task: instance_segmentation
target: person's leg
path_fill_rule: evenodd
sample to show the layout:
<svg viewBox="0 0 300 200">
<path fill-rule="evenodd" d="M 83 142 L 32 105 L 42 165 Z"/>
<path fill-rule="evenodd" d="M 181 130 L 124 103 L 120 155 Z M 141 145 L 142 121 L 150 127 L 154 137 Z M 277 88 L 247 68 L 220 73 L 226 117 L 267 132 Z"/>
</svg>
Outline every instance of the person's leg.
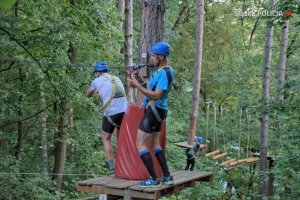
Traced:
<svg viewBox="0 0 300 200">
<path fill-rule="evenodd" d="M 113 151 L 113 148 L 111 142 L 112 135 L 115 129 L 115 126 L 109 122 L 108 118 L 105 116 L 104 115 L 102 122 L 102 138 L 104 150 L 106 154 L 107 158 L 108 166 L 109 164 L 109 169 L 113 171 L 115 167 Z M 113 117 L 115 116 L 110 116 Z"/>
<path fill-rule="evenodd" d="M 136 145 L 140 156 L 149 173 L 153 180 L 156 180 L 157 178 L 154 167 L 152 158 L 147 148 L 147 143 L 148 145 L 151 141 L 153 137 L 153 135 L 145 132 L 139 129 L 137 134 L 137 138 Z"/>
<path fill-rule="evenodd" d="M 164 152 L 160 145 L 159 140 L 160 136 L 160 132 L 155 132 L 153 136 L 153 138 L 152 145 L 154 150 L 153 151 L 161 167 L 163 172 L 163 176 L 166 177 L 170 176 L 170 174 Z"/>
<path fill-rule="evenodd" d="M 104 149 L 105 152 L 107 157 L 107 161 L 109 165 L 109 169 L 112 170 L 114 170 L 114 159 L 112 147 L 111 141 L 112 133 L 108 133 L 104 131 L 102 131 L 102 138 Z"/>
<path fill-rule="evenodd" d="M 191 166 L 190 171 L 193 171 L 193 169 L 195 165 L 195 159 L 194 157 L 191 161 Z"/>
<path fill-rule="evenodd" d="M 191 163 L 190 162 L 189 158 L 187 156 L 187 163 L 185 169 L 186 170 L 190 169 L 189 168 Z"/>
</svg>

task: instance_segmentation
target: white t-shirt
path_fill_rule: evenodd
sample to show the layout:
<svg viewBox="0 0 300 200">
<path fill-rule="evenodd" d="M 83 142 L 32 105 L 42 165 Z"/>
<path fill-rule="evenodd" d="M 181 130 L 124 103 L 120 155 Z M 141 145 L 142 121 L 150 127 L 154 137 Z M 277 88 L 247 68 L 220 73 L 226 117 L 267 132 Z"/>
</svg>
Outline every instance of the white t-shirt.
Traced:
<svg viewBox="0 0 300 200">
<path fill-rule="evenodd" d="M 92 81 L 92 82 L 90 87 L 98 92 L 103 104 L 103 106 L 108 102 L 112 94 L 112 82 L 106 76 L 114 77 L 115 82 L 119 85 L 122 90 L 125 91 L 123 85 L 121 81 L 118 77 L 106 73 L 96 78 Z M 109 116 L 124 112 L 126 111 L 128 104 L 126 97 L 121 97 L 117 98 L 113 98 L 110 104 L 104 112 L 104 116 Z M 113 96 L 120 95 L 121 95 L 118 89 L 118 87 L 116 87 L 116 94 Z"/>
</svg>

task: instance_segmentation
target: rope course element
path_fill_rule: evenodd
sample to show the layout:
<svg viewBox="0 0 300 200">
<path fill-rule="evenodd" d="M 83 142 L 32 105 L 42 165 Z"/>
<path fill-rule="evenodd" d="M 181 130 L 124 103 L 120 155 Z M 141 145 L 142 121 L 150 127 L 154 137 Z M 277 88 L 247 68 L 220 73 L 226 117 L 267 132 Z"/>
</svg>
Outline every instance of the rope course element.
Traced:
<svg viewBox="0 0 300 200">
<path fill-rule="evenodd" d="M 85 174 L 69 173 L 48 173 L 44 174 L 46 173 L 29 172 L 11 173 L 13 172 L 0 172 L 0 175 L 29 175 L 46 176 L 51 176 L 55 175 L 57 176 L 61 175 L 66 176 L 99 176 L 99 174 Z"/>
</svg>

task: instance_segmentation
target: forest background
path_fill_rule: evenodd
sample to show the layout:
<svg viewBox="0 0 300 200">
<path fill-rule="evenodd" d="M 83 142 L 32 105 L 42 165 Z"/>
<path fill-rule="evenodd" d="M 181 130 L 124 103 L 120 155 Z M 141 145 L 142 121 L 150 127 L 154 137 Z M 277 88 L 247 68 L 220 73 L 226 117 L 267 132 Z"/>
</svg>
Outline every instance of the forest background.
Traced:
<svg viewBox="0 0 300 200">
<path fill-rule="evenodd" d="M 0 9 L 0 103 L 0 199 L 80 199 L 89 197 L 93 198 L 97 195 L 76 192 L 75 186 L 78 181 L 109 173 L 105 165 L 105 156 L 99 132 L 101 122 L 98 101 L 85 98 L 85 92 L 93 77 L 93 65 L 100 60 L 106 60 L 114 73 L 125 79 L 124 66 L 124 34 L 118 23 L 125 19 L 124 14 L 119 12 L 117 0 L 83 0 L 21 1 L 15 2 L 11 9 Z M 272 169 L 274 193 L 269 199 L 296 199 L 300 194 L 299 156 L 300 102 L 299 90 L 300 86 L 300 35 L 299 0 L 279 1 L 275 7 L 276 12 L 270 13 L 268 1 L 244 0 L 212 1 L 206 0 L 205 5 L 202 71 L 197 130 L 197 134 L 209 139 L 214 142 L 207 151 L 218 149 L 229 152 L 229 156 L 242 158 L 251 157 L 250 150 L 258 152 L 260 143 L 261 114 L 265 108 L 269 114 L 269 154 L 276 157 L 275 164 Z M 172 48 L 169 61 L 176 73 L 174 87 L 171 92 L 169 112 L 167 122 L 167 158 L 171 169 L 185 169 L 185 151 L 174 145 L 175 142 L 186 141 L 189 125 L 192 97 L 194 71 L 197 0 L 181 1 L 165 0 L 164 27 L 164 40 L 169 42 Z M 197 183 L 196 187 L 164 198 L 171 199 L 256 199 L 258 195 L 258 169 L 254 164 L 243 165 L 227 170 L 220 168 L 219 163 L 203 156 L 204 152 L 197 158 L 196 171 L 213 171 L 215 180 L 209 183 Z M 270 102 L 267 108 L 263 105 L 262 90 L 264 51 L 266 32 L 271 19 L 275 24 L 270 80 Z M 279 58 L 281 46 L 282 26 L 287 18 L 289 22 L 284 88 L 280 91 L 284 97 L 282 101 L 276 101 Z M 134 0 L 133 39 L 133 60 L 138 61 L 138 39 L 140 32 L 140 1 Z M 63 169 L 64 176 L 55 174 L 59 169 Z M 63 162 L 58 162 L 57 158 L 63 158 Z M 57 184 L 60 177 L 62 182 Z"/>
</svg>

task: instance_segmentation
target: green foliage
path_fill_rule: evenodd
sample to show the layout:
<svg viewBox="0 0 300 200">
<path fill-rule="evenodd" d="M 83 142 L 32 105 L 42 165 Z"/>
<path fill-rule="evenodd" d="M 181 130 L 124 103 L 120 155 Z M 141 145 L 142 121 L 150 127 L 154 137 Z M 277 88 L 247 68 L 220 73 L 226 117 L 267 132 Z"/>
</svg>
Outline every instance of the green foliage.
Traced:
<svg viewBox="0 0 300 200">
<path fill-rule="evenodd" d="M 117 1 L 91 0 L 76 1 L 75 5 L 67 1 L 30 1 L 21 1 L 11 10 L 0 10 L 0 103 L 0 138 L 7 138 L 8 142 L 0 145 L 0 199 L 74 199 L 85 198 L 90 194 L 76 192 L 75 185 L 77 181 L 109 173 L 105 163 L 105 155 L 99 132 L 101 122 L 98 101 L 86 98 L 84 93 L 93 78 L 92 65 L 99 60 L 105 60 L 112 66 L 123 66 L 123 55 L 115 50 L 123 46 L 123 33 L 117 29 L 118 20 L 125 18 L 118 13 L 116 6 Z M 205 17 L 202 72 L 197 129 L 195 133 L 213 141 L 207 151 L 218 149 L 229 152 L 228 157 L 215 161 L 204 157 L 205 151 L 201 152 L 197 159 L 195 170 L 214 172 L 214 180 L 210 183 L 197 183 L 195 188 L 191 188 L 164 198 L 170 199 L 256 199 L 258 192 L 257 164 L 242 164 L 234 168 L 220 168 L 218 164 L 229 158 L 249 158 L 249 148 L 259 150 L 260 118 L 262 110 L 262 74 L 264 43 L 268 17 L 256 17 L 234 16 L 235 9 L 269 8 L 266 1 L 261 4 L 257 1 L 229 1 L 223 3 L 210 0 L 205 2 Z M 281 27 L 277 26 L 274 33 L 274 41 L 271 78 L 270 103 L 268 110 L 270 114 L 269 148 L 276 157 L 275 167 L 272 171 L 275 177 L 275 192 L 274 199 L 296 199 L 299 195 L 299 139 L 300 101 L 299 90 L 300 86 L 299 47 L 299 18 L 295 13 L 299 13 L 299 3 L 290 0 L 278 2 L 276 9 L 282 11 L 292 10 L 293 16 L 289 18 L 290 22 L 289 43 L 285 86 L 284 91 L 285 100 L 282 104 L 275 101 L 278 54 L 280 50 Z M 197 1 L 193 1 L 166 1 L 165 39 L 170 42 L 172 49 L 170 64 L 175 70 L 175 82 L 170 97 L 170 107 L 167 120 L 167 153 L 168 163 L 171 169 L 184 169 L 186 163 L 185 150 L 172 144 L 187 140 L 190 118 L 194 72 Z M 67 100 L 73 108 L 74 125 L 66 127 L 66 134 L 63 139 L 67 144 L 67 155 L 64 173 L 73 175 L 64 176 L 62 190 L 55 193 L 55 185 L 50 176 L 42 176 L 43 166 L 41 155 L 41 131 L 40 116 L 44 115 L 47 120 L 48 171 L 52 171 L 54 160 L 54 136 L 57 132 L 58 114 L 60 103 Z M 134 52 L 137 52 L 139 28 L 139 11 L 140 1 L 134 1 Z M 70 43 L 75 45 L 77 58 L 76 65 L 70 65 L 69 53 Z M 22 140 L 19 157 L 16 156 L 20 127 L 17 122 L 22 119 Z M 183 6 L 187 8 L 179 20 L 179 25 L 172 29 Z M 124 76 L 119 68 L 113 68 L 114 74 L 120 74 L 124 81 Z M 41 104 L 41 91 L 44 91 L 45 105 Z M 208 110 L 206 102 L 212 102 Z M 276 128 L 278 121 L 282 126 Z M 258 21 L 258 27 L 253 26 Z M 19 174 L 26 172 L 34 174 Z M 3 59 L 8 57 L 17 59 Z M 243 113 L 240 118 L 241 109 Z"/>
<path fill-rule="evenodd" d="M 0 8 L 10 9 L 15 3 L 17 0 L 1 0 L 0 3 Z"/>
</svg>

